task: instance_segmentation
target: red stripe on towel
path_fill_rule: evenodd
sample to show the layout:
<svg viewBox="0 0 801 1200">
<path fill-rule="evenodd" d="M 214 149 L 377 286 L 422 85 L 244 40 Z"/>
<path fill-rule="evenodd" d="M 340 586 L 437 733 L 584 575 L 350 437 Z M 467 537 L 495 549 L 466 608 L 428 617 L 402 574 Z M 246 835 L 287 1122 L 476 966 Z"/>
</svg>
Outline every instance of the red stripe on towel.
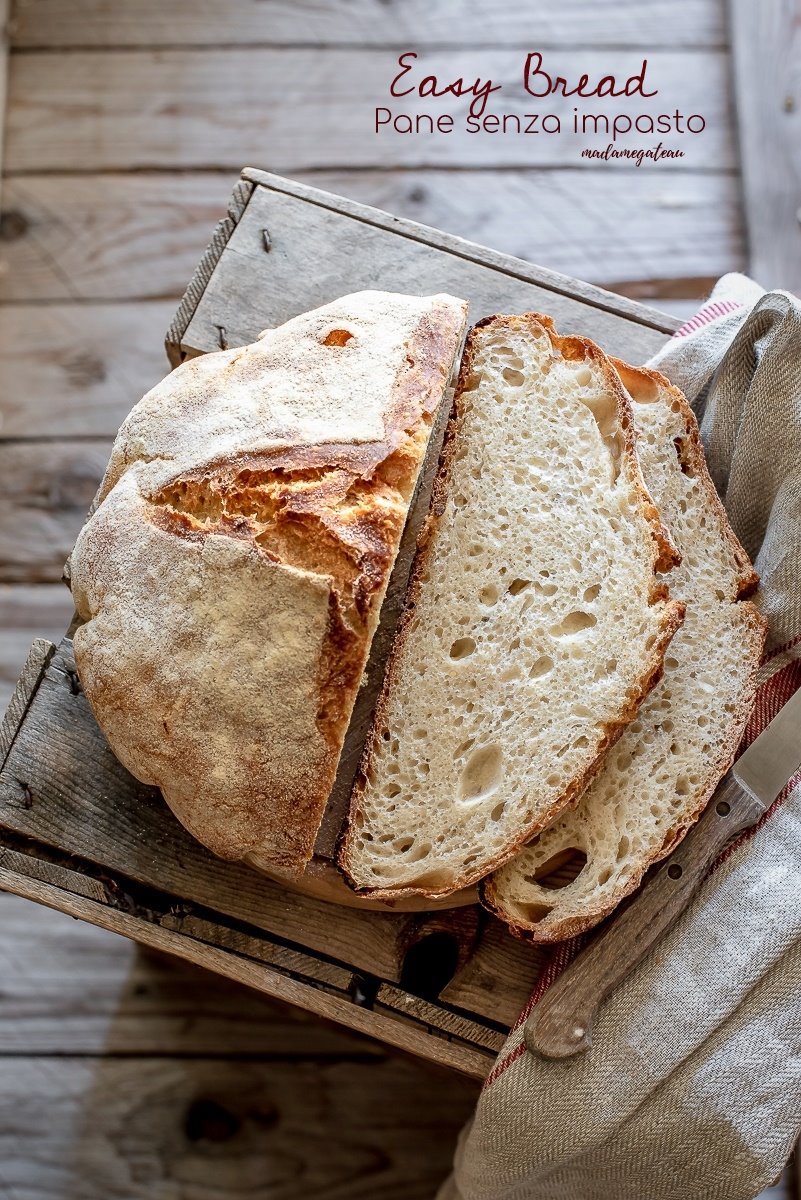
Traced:
<svg viewBox="0 0 801 1200">
<path fill-rule="evenodd" d="M 741 303 L 734 301 L 723 300 L 709 303 L 703 307 L 674 333 L 673 337 L 686 337 L 696 332 L 701 328 L 722 317 L 743 307 Z"/>
</svg>

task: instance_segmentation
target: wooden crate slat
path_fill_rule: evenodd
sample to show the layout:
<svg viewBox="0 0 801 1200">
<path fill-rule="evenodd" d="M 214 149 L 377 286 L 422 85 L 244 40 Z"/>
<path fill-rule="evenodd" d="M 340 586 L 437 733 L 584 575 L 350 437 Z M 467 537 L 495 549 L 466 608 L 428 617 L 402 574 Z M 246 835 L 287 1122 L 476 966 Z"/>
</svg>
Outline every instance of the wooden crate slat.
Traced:
<svg viewBox="0 0 801 1200">
<path fill-rule="evenodd" d="M 485 1077 L 494 1057 L 491 1053 L 461 1042 L 457 1043 L 436 1035 L 424 1028 L 357 1005 L 342 996 L 276 973 L 264 965 L 207 945 L 118 910 L 110 908 L 42 882 L 0 867 L 0 887 L 123 935 L 155 949 L 170 953 L 282 1000 L 381 1039 L 396 1047 L 427 1058 L 478 1079 Z"/>
<path fill-rule="evenodd" d="M 58 641 L 71 618 L 73 607 L 68 590 L 62 584 L 40 585 L 0 585 L 0 713 L 6 710 L 33 641 L 40 636 L 52 643 Z"/>
<path fill-rule="evenodd" d="M 381 1044 L 320 1020 L 299 1007 L 292 1007 L 163 953 L 141 948 L 107 930 L 7 892 L 0 892 L 0 920 L 3 932 L 3 985 L 0 994 L 0 1055 L 191 1056 L 270 1058 L 336 1057 L 361 1059 L 385 1054 Z M 34 859 L 25 854 L 25 865 L 14 874 L 30 873 Z"/>
<path fill-rule="evenodd" d="M 382 984 L 379 988 L 374 1007 L 374 1011 L 383 1011 L 434 1026 L 451 1036 L 483 1046 L 497 1054 L 504 1044 L 505 1034 L 482 1025 L 433 1003 L 388 984 Z"/>
<path fill-rule="evenodd" d="M 36 639 L 32 644 L 0 726 L 0 771 L 5 764 L 27 713 L 30 704 L 56 648 L 44 639 Z"/>
<path fill-rule="evenodd" d="M 167 913 L 160 919 L 161 927 L 258 961 L 292 974 L 298 974 L 346 992 L 353 987 L 354 979 L 352 972 L 335 964 L 319 959 L 282 945 L 270 942 L 264 938 L 259 938 L 191 914 Z"/>
<path fill-rule="evenodd" d="M 677 326 L 671 318 L 605 292 L 499 254 L 347 202 L 293 184 L 291 193 L 272 184 L 257 187 L 225 250 L 186 331 L 172 329 L 171 339 L 180 337 L 184 352 L 197 353 L 252 341 L 261 330 L 351 290 L 374 287 L 416 292 L 450 291 L 471 301 L 470 320 L 495 312 L 534 309 L 552 314 L 563 332 L 587 332 L 622 357 L 638 363 L 653 354 Z M 263 230 L 268 228 L 272 249 L 266 253 Z"/>
</svg>

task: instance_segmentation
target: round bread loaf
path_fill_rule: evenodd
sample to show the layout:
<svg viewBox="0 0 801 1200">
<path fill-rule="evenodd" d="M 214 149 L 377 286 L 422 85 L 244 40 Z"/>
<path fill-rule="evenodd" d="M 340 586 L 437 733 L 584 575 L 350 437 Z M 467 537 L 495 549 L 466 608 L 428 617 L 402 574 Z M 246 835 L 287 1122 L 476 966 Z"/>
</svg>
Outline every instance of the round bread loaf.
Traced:
<svg viewBox="0 0 801 1200">
<path fill-rule="evenodd" d="M 73 640 L 79 677 L 99 724 L 120 761 L 141 781 L 158 787 L 184 826 L 217 855 L 252 859 L 266 869 L 299 877 L 310 860 L 435 415 L 444 398 L 463 334 L 467 305 L 449 296 L 417 297 L 362 291 L 268 330 L 252 345 L 191 359 L 171 374 L 135 407 L 120 429 L 95 505 L 71 556 L 71 587 L 81 623 Z"/>
</svg>

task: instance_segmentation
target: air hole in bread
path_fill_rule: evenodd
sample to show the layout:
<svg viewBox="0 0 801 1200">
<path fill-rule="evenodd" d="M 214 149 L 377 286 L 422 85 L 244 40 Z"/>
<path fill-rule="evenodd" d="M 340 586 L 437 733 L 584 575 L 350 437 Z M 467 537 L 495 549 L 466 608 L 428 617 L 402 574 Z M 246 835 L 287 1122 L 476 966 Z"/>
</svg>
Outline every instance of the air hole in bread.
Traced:
<svg viewBox="0 0 801 1200">
<path fill-rule="evenodd" d="M 558 638 L 574 636 L 585 632 L 597 624 L 597 619 L 594 615 L 583 610 L 574 610 L 567 614 L 560 623 L 551 627 L 550 632 L 552 636 Z"/>
<path fill-rule="evenodd" d="M 622 371 L 621 375 L 625 386 L 632 400 L 640 404 L 653 404 L 659 399 L 660 392 L 656 382 L 646 375 L 633 372 Z"/>
<path fill-rule="evenodd" d="M 481 603 L 489 607 L 493 606 L 497 603 L 499 596 L 498 588 L 494 585 L 487 585 L 479 592 L 479 599 Z"/>
<path fill-rule="evenodd" d="M 536 925 L 548 917 L 552 911 L 552 906 L 541 903 L 531 902 L 520 902 L 516 906 L 524 920 L 530 925 Z"/>
<path fill-rule="evenodd" d="M 472 747 L 475 742 L 475 738 L 469 738 L 458 746 L 454 754 L 455 759 L 463 757 Z"/>
<path fill-rule="evenodd" d="M 323 346 L 341 347 L 345 345 L 354 337 L 353 333 L 345 329 L 335 328 L 330 331 L 322 340 Z"/>
<path fill-rule="evenodd" d="M 583 597 L 584 602 L 590 603 L 597 599 L 601 591 L 601 584 L 596 584 L 584 590 Z"/>
<path fill-rule="evenodd" d="M 550 656 L 544 655 L 538 658 L 531 666 L 528 673 L 530 679 L 540 678 L 548 674 L 554 668 L 554 661 Z"/>
<path fill-rule="evenodd" d="M 458 798 L 461 804 L 474 804 L 485 799 L 498 789 L 503 779 L 503 754 L 500 745 L 490 745 L 477 748 L 470 756 L 463 769 L 458 783 Z"/>
<path fill-rule="evenodd" d="M 540 865 L 532 874 L 525 876 L 527 882 L 535 883 L 544 888 L 551 890 L 558 890 L 568 886 L 576 880 L 587 864 L 588 857 L 585 851 L 577 847 L 567 847 L 557 852 Z"/>
<path fill-rule="evenodd" d="M 680 437 L 676 437 L 673 441 L 676 454 L 683 474 L 691 478 L 695 478 L 695 472 L 690 453 L 690 445 L 688 439 Z"/>
<path fill-rule="evenodd" d="M 630 847 L 630 839 L 624 835 L 619 840 L 616 857 L 618 862 L 621 862 L 625 858 L 629 851 Z"/>
<path fill-rule="evenodd" d="M 611 467 L 611 480 L 614 484 L 619 474 L 622 449 L 617 406 L 613 397 L 607 393 L 602 395 L 582 395 L 578 397 L 586 406 L 592 414 L 605 447 L 608 451 Z"/>
<path fill-rule="evenodd" d="M 505 382 L 514 387 L 519 387 L 523 385 L 525 381 L 525 377 L 522 372 L 511 367 L 507 367 L 502 370 L 502 375 Z"/>
<path fill-rule="evenodd" d="M 519 594 L 527 588 L 531 586 L 531 581 L 523 578 L 516 578 L 509 584 L 508 591 L 514 596 Z"/>
<path fill-rule="evenodd" d="M 470 637 L 458 638 L 453 642 L 450 648 L 449 655 L 453 660 L 461 660 L 466 658 L 473 654 L 476 648 L 476 643 L 474 639 Z"/>
<path fill-rule="evenodd" d="M 506 802 L 501 802 L 493 807 L 490 814 L 490 819 L 495 822 L 499 821 L 505 812 L 506 806 Z"/>
</svg>

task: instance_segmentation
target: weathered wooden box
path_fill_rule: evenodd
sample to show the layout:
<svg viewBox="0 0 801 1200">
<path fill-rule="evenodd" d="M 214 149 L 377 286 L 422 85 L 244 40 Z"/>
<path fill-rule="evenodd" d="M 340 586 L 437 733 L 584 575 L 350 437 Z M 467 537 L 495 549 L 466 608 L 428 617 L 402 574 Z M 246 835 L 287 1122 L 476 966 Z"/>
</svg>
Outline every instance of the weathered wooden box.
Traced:
<svg viewBox="0 0 801 1200">
<path fill-rule="evenodd" d="M 117 763 L 98 730 L 76 678 L 69 635 L 57 646 L 35 642 L 0 731 L 0 886 L 178 956 L 365 1033 L 479 1078 L 484 1076 L 538 977 L 543 955 L 511 938 L 500 924 L 474 906 L 448 912 L 403 914 L 346 909 L 288 891 L 251 868 L 219 861 L 197 844 L 172 816 L 157 793 L 139 784 Z M 674 319 L 603 291 L 373 209 L 255 170 L 245 170 L 167 334 L 167 352 L 173 366 L 191 356 L 252 341 L 262 329 L 349 291 L 368 287 L 413 292 L 449 291 L 470 300 L 472 321 L 493 312 L 532 309 L 551 314 L 563 332 L 582 331 L 635 364 L 648 358 L 676 328 Z"/>
</svg>

